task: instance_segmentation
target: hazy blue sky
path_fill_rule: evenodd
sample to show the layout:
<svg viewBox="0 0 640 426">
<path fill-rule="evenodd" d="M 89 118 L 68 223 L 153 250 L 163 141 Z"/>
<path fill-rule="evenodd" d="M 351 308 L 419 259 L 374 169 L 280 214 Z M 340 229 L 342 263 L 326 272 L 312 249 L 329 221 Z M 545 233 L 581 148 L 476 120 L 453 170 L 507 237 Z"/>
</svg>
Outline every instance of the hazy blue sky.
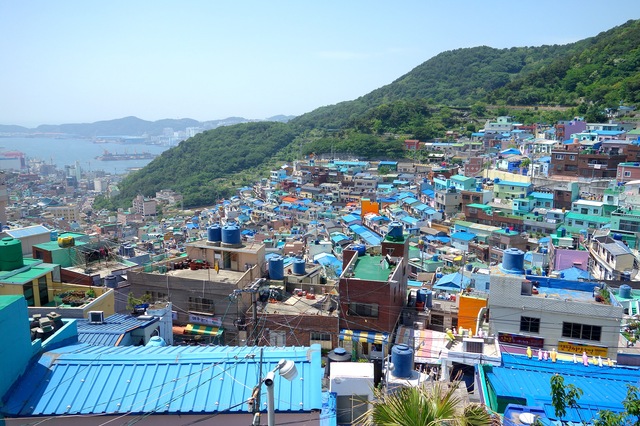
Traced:
<svg viewBox="0 0 640 426">
<path fill-rule="evenodd" d="M 132 115 L 149 120 L 186 117 L 205 120 L 236 116 L 264 118 L 278 114 L 298 115 L 322 106 L 353 99 L 391 82 L 442 51 L 485 44 L 496 48 L 571 43 L 640 17 L 635 1 L 514 0 L 376 1 L 339 0 L 174 1 L 0 0 L 0 124 L 36 125 L 105 120 Z"/>
</svg>

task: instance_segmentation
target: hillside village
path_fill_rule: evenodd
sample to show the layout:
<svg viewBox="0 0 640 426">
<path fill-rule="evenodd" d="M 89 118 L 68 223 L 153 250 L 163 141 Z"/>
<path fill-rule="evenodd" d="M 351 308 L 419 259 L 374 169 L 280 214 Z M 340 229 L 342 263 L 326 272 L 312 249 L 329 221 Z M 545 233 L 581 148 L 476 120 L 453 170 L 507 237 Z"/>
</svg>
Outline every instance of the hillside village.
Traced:
<svg viewBox="0 0 640 426">
<path fill-rule="evenodd" d="M 640 319 L 640 131 L 635 123 L 612 116 L 607 123 L 589 123 L 579 118 L 547 126 L 518 124 L 509 117 L 497 117 L 469 137 L 451 137 L 452 142 L 405 140 L 408 159 L 418 152 L 429 161 L 364 161 L 311 156 L 276 169 L 255 184 L 239 188 L 237 195 L 211 207 L 189 212 L 179 209 L 181 195 L 166 189 L 152 198 L 137 196 L 130 211 L 88 213 L 93 195 L 117 188 L 106 178 L 69 174 L 60 181 L 35 174 L 0 173 L 0 249 L 0 325 L 12 348 L 0 350 L 3 367 L 0 377 L 1 413 L 7 425 L 33 421 L 87 424 L 87 416 L 99 416 L 96 425 L 121 416 L 148 423 L 170 421 L 178 415 L 194 422 L 218 415 L 229 424 L 247 424 L 258 411 L 268 411 L 261 379 L 269 370 L 282 373 L 281 359 L 294 361 L 299 378 L 275 377 L 277 421 L 304 424 L 352 424 L 369 409 L 376 387 L 390 390 L 422 383 L 459 383 L 463 402 L 482 404 L 505 424 L 525 424 L 526 412 L 544 422 L 593 419 L 601 409 L 622 412 L 627 388 L 640 380 L 640 346 L 636 346 Z M 558 419 L 551 402 L 550 378 L 557 373 L 584 391 L 577 407 Z"/>
</svg>

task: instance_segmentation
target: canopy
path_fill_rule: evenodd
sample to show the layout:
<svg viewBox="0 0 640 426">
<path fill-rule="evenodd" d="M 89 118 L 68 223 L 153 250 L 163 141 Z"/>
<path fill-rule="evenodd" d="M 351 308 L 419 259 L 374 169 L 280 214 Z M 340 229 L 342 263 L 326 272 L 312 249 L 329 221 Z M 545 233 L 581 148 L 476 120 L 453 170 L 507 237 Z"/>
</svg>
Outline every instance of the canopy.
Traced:
<svg viewBox="0 0 640 426">
<path fill-rule="evenodd" d="M 368 331 L 352 330 L 342 329 L 340 332 L 339 340 L 361 342 L 363 343 L 386 344 L 388 343 L 389 333 Z"/>
</svg>

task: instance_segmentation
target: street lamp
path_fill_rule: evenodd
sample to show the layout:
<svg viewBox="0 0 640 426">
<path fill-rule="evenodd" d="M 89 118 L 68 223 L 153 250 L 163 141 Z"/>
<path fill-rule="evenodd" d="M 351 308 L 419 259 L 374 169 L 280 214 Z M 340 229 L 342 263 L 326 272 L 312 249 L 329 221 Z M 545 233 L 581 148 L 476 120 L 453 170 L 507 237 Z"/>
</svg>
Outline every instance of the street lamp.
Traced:
<svg viewBox="0 0 640 426">
<path fill-rule="evenodd" d="M 294 362 L 290 360 L 281 359 L 276 367 L 268 373 L 258 386 L 258 389 L 263 383 L 267 389 L 267 416 L 268 426 L 275 426 L 274 392 L 274 385 L 275 373 L 279 372 L 280 376 L 289 381 L 291 381 L 297 377 L 298 372 Z M 254 418 L 253 425 L 260 425 L 260 414 L 258 410 Z"/>
</svg>

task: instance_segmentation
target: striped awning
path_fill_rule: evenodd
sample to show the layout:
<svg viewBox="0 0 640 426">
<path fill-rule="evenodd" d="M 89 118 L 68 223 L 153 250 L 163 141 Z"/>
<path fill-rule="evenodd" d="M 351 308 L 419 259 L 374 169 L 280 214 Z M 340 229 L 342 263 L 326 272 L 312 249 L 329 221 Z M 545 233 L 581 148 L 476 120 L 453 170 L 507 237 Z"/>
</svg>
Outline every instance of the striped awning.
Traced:
<svg viewBox="0 0 640 426">
<path fill-rule="evenodd" d="M 184 329 L 184 334 L 200 335 L 217 336 L 222 334 L 222 329 L 217 327 L 195 324 L 187 324 Z"/>
<path fill-rule="evenodd" d="M 351 330 L 343 329 L 340 333 L 339 339 L 346 341 L 363 342 L 378 344 L 388 344 L 389 335 L 388 333 L 384 333 L 368 331 Z"/>
</svg>

